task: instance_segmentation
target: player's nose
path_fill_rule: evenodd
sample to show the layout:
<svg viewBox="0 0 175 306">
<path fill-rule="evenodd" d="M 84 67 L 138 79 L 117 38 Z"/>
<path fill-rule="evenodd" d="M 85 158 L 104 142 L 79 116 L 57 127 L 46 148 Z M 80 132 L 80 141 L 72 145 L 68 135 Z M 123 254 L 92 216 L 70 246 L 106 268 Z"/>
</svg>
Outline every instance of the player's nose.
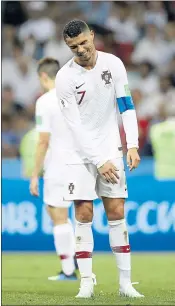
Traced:
<svg viewBox="0 0 175 306">
<path fill-rule="evenodd" d="M 83 55 L 84 53 L 84 48 L 82 46 L 78 46 L 77 52 L 79 56 Z"/>
</svg>

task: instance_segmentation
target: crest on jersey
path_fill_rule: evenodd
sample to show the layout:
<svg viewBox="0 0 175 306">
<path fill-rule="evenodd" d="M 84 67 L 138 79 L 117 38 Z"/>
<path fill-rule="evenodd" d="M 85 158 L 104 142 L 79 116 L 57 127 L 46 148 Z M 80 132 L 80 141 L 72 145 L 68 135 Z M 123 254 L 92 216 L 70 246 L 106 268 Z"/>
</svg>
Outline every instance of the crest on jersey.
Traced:
<svg viewBox="0 0 175 306">
<path fill-rule="evenodd" d="M 75 188 L 74 184 L 72 183 L 70 183 L 68 187 L 69 191 L 69 194 L 73 194 L 73 192 Z"/>
<path fill-rule="evenodd" d="M 61 109 L 69 107 L 68 106 L 68 105 L 67 101 L 66 101 L 62 99 L 60 101 L 61 105 L 60 103 Z"/>
<path fill-rule="evenodd" d="M 61 102 L 63 108 L 64 106 L 65 108 L 65 104 L 64 100 L 59 101 Z"/>
<path fill-rule="evenodd" d="M 110 71 L 108 70 L 104 71 L 103 71 L 101 75 L 102 79 L 105 83 L 105 85 L 111 84 L 112 76 Z"/>
</svg>

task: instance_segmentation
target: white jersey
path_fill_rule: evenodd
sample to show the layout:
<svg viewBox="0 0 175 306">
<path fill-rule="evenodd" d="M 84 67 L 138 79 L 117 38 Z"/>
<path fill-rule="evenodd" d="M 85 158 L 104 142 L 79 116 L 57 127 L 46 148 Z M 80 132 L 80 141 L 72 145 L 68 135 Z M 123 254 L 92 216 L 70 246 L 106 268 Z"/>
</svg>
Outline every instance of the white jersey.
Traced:
<svg viewBox="0 0 175 306">
<path fill-rule="evenodd" d="M 98 166 L 108 160 L 122 156 L 121 142 L 117 119 L 117 107 L 116 98 L 121 113 L 127 113 L 127 115 L 122 115 L 128 147 L 138 147 L 138 135 L 137 124 L 134 107 L 128 88 L 128 82 L 125 67 L 120 59 L 111 54 L 98 51 L 98 55 L 95 68 L 88 70 L 79 65 L 72 58 L 58 73 L 56 79 L 56 89 L 58 99 L 62 112 L 76 142 L 82 161 L 93 163 Z M 68 162 L 73 164 L 77 162 L 75 154 L 71 153 L 76 149 L 72 147 Z M 126 121 L 124 117 L 127 117 Z"/>
<path fill-rule="evenodd" d="M 67 158 L 68 153 L 73 145 L 73 139 L 71 134 L 65 123 L 64 118 L 60 109 L 57 98 L 55 89 L 53 89 L 43 95 L 37 100 L 36 105 L 36 128 L 38 132 L 46 132 L 50 133 L 50 137 L 49 146 L 45 159 L 44 164 L 44 178 L 57 179 L 59 175 L 60 168 L 64 165 Z"/>
</svg>

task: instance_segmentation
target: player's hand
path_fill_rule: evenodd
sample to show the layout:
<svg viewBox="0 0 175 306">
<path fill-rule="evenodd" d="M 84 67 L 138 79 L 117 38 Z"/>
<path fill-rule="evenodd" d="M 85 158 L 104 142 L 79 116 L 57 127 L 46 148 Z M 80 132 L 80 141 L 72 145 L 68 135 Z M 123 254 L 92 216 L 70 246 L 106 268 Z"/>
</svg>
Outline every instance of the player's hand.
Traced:
<svg viewBox="0 0 175 306">
<path fill-rule="evenodd" d="M 113 184 L 118 183 L 119 176 L 117 172 L 118 169 L 109 161 L 107 161 L 104 165 L 99 168 L 98 169 L 99 174 L 102 175 L 107 182 L 111 182 Z"/>
<path fill-rule="evenodd" d="M 129 150 L 128 148 L 127 157 L 127 164 L 129 168 L 129 171 L 131 171 L 136 168 L 137 168 L 140 162 L 140 159 L 137 148 L 130 148 Z"/>
<path fill-rule="evenodd" d="M 39 186 L 38 181 L 38 177 L 32 177 L 30 183 L 30 191 L 31 195 L 35 196 L 39 196 L 39 191 L 38 184 Z"/>
</svg>

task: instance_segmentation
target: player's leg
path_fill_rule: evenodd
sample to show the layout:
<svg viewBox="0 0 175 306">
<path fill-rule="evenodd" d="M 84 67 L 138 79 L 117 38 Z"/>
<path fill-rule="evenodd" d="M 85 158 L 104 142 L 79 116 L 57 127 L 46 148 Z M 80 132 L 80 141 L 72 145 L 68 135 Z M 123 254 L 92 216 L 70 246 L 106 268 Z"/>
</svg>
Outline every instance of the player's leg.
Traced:
<svg viewBox="0 0 175 306">
<path fill-rule="evenodd" d="M 79 293 L 76 297 L 79 298 L 88 298 L 93 296 L 94 292 L 94 284 L 96 284 L 96 280 L 95 276 L 92 272 L 92 256 L 94 245 L 93 235 L 92 230 L 93 208 L 93 201 L 85 201 L 75 200 L 75 210 L 76 224 L 75 228 L 76 246 L 76 257 L 81 277 L 81 285 Z"/>
<path fill-rule="evenodd" d="M 73 198 L 75 205 L 75 213 L 76 223 L 75 227 L 76 247 L 76 256 L 81 278 L 81 283 L 80 290 L 77 297 L 82 298 L 87 298 L 93 296 L 94 276 L 92 270 L 92 255 L 94 244 L 92 230 L 93 208 L 93 204 L 92 200 L 97 197 L 95 190 L 96 176 L 95 168 L 91 169 L 91 167 L 87 165 L 69 165 L 69 180 L 67 183 L 67 194 L 65 191 L 65 199 L 72 200 Z"/>
<path fill-rule="evenodd" d="M 47 211 L 53 223 L 53 229 L 54 243 L 57 255 L 58 255 L 61 261 L 61 264 L 62 270 L 57 276 L 48 278 L 50 280 L 61 280 L 68 279 L 72 280 L 77 279 L 76 275 L 75 274 L 75 264 L 74 260 L 75 250 L 75 244 L 74 231 L 72 223 L 70 219 L 68 219 L 68 208 L 62 207 L 55 207 L 48 205 L 47 206 Z"/>
<path fill-rule="evenodd" d="M 63 188 L 59 183 L 55 181 L 45 180 L 44 183 L 44 201 L 47 205 L 47 211 L 53 223 L 53 231 L 54 241 L 56 252 L 59 257 L 61 261 L 62 271 L 61 273 L 54 277 L 49 278 L 49 280 L 71 279 L 73 280 L 77 278 L 75 274 L 75 265 L 74 261 L 75 251 L 75 238 L 73 226 L 71 222 L 68 218 L 68 209 L 72 203 L 69 201 L 63 201 Z"/>
<path fill-rule="evenodd" d="M 105 181 L 102 177 L 98 177 L 97 182 L 98 193 L 102 198 L 105 210 L 107 215 L 109 227 L 109 239 L 111 248 L 115 256 L 117 265 L 119 270 L 119 274 L 120 294 L 132 297 L 142 297 L 132 286 L 131 279 L 131 258 L 129 241 L 127 228 L 125 218 L 124 212 L 124 208 L 125 198 L 127 198 L 127 192 L 125 176 L 123 161 L 120 159 L 116 159 L 118 160 L 113 161 L 118 169 L 119 175 L 119 179 L 118 184 L 114 185 Z"/>
<path fill-rule="evenodd" d="M 75 205 L 75 211 L 76 223 L 75 227 L 76 249 L 76 257 L 81 277 L 82 278 L 87 278 L 92 276 L 92 255 L 94 244 L 92 230 L 93 206 L 93 205 L 92 201 L 80 201 L 76 200 L 78 201 L 74 201 Z"/>
</svg>

